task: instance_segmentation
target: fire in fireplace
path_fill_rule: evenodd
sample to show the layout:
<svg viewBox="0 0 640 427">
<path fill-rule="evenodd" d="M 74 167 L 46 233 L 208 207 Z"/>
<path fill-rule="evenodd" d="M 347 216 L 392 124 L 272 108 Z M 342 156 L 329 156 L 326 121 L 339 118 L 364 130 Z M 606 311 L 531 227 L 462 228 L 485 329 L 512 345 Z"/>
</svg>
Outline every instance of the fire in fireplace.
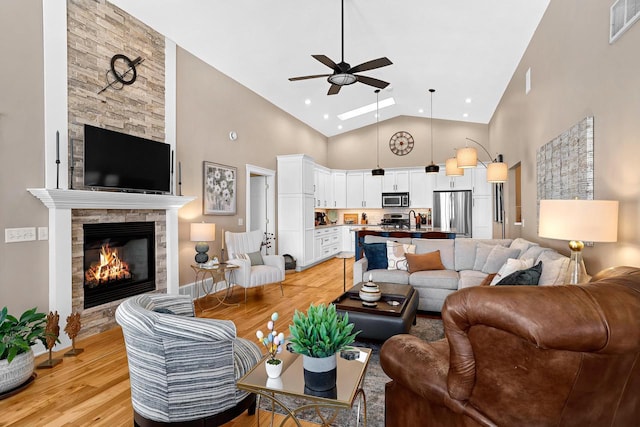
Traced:
<svg viewBox="0 0 640 427">
<path fill-rule="evenodd" d="M 151 222 L 126 222 L 116 223 L 84 224 L 84 307 L 89 308 L 134 295 L 155 290 L 155 224 Z"/>
</svg>

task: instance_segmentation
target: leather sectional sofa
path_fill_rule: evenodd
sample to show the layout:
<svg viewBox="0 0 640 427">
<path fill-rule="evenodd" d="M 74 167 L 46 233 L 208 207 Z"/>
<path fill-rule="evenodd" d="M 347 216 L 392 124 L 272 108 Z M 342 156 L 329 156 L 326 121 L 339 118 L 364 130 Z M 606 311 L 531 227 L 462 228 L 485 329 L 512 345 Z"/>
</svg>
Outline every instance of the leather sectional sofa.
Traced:
<svg viewBox="0 0 640 427">
<path fill-rule="evenodd" d="M 381 367 L 391 380 L 385 387 L 385 427 L 418 426 L 621 426 L 639 426 L 640 415 L 640 268 L 618 267 L 599 273 L 588 284 L 559 286 L 504 286 L 467 288 L 448 296 L 442 311 L 445 339 L 429 343 L 407 334 L 397 335 L 386 341 L 380 352 Z"/>
<path fill-rule="evenodd" d="M 368 244 L 386 244 L 391 241 L 401 244 L 415 245 L 415 254 L 424 254 L 440 250 L 440 256 L 444 269 L 412 272 L 389 268 L 368 269 L 369 262 L 365 255 L 353 264 L 353 285 L 371 278 L 375 282 L 383 282 L 412 285 L 419 294 L 418 311 L 440 312 L 447 296 L 457 290 L 480 285 L 491 272 L 496 273 L 507 258 L 528 259 L 531 265 L 543 261 L 540 284 L 550 285 L 563 283 L 565 270 L 570 259 L 549 248 L 545 248 L 523 239 L 446 239 L 392 238 L 377 236 L 365 236 L 365 251 Z M 500 246 L 500 257 L 493 259 L 493 266 L 486 267 L 492 260 L 490 250 L 496 246 Z"/>
</svg>

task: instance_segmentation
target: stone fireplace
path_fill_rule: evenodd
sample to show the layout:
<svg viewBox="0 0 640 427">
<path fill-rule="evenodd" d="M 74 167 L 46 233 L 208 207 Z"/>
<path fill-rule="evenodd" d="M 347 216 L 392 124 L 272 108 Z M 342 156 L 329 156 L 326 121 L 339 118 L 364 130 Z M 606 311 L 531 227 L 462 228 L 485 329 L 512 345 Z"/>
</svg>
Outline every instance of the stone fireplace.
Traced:
<svg viewBox="0 0 640 427">
<path fill-rule="evenodd" d="M 85 337 L 110 329 L 116 325 L 114 318 L 115 310 L 124 297 L 85 309 L 85 259 L 85 224 L 90 229 L 96 224 L 109 224 L 119 228 L 122 224 L 152 223 L 154 238 L 153 254 L 155 282 L 154 289 L 147 292 L 178 293 L 178 209 L 196 198 L 183 196 L 142 194 L 96 191 L 49 189 L 28 189 L 49 208 L 49 289 L 51 309 L 59 312 L 61 330 L 65 325 L 65 319 L 73 312 L 81 313 L 82 327 L 79 337 Z M 65 334 L 60 334 L 61 347 L 71 345 Z"/>
</svg>

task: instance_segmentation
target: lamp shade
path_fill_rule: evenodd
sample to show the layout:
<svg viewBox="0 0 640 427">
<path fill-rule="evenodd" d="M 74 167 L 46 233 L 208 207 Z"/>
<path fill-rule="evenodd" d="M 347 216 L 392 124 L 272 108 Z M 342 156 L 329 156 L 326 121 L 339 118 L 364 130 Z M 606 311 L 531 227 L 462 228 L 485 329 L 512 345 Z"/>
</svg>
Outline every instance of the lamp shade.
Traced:
<svg viewBox="0 0 640 427">
<path fill-rule="evenodd" d="M 446 176 L 460 176 L 464 175 L 464 169 L 458 167 L 457 164 L 456 158 L 450 158 L 446 160 L 445 164 Z"/>
<path fill-rule="evenodd" d="M 539 236 L 552 239 L 597 242 L 616 242 L 618 227 L 618 201 L 602 200 L 540 200 L 539 227 Z"/>
<path fill-rule="evenodd" d="M 206 223 L 191 223 L 190 228 L 190 240 L 197 242 L 204 242 L 215 241 L 215 223 Z"/>
<path fill-rule="evenodd" d="M 471 168 L 477 166 L 477 150 L 472 147 L 465 147 L 463 148 L 457 149 L 456 154 L 457 168 Z"/>
<path fill-rule="evenodd" d="M 487 181 L 491 183 L 503 183 L 507 181 L 508 175 L 508 164 L 501 162 L 492 162 L 487 165 Z"/>
</svg>

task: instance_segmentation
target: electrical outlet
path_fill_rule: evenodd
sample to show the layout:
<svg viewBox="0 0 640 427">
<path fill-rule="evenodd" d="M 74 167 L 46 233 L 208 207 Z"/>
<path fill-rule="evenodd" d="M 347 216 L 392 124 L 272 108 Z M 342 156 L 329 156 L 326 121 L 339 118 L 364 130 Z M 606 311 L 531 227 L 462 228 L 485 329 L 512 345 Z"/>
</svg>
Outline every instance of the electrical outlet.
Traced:
<svg viewBox="0 0 640 427">
<path fill-rule="evenodd" d="M 22 228 L 9 228 L 5 229 L 5 243 L 21 242 L 28 241 L 32 241 L 36 240 L 36 227 L 24 227 Z"/>
<path fill-rule="evenodd" d="M 37 231 L 38 235 L 38 240 L 48 240 L 48 227 L 38 227 Z"/>
</svg>

